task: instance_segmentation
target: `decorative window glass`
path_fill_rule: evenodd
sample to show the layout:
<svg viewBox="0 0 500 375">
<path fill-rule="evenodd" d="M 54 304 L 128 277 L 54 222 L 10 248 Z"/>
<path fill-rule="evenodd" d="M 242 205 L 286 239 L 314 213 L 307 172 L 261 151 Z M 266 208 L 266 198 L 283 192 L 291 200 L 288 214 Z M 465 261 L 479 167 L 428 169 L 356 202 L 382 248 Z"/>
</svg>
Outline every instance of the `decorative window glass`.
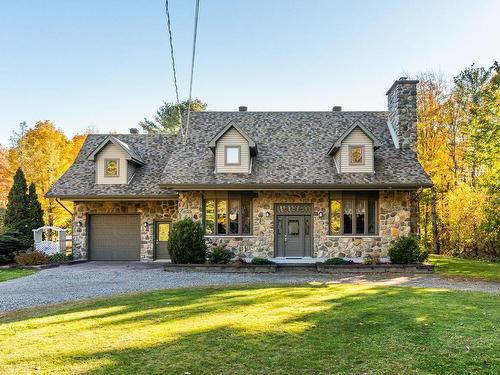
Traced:
<svg viewBox="0 0 500 375">
<path fill-rule="evenodd" d="M 378 232 L 378 221 L 377 217 L 378 203 L 378 193 L 356 193 L 346 192 L 342 193 L 332 193 L 330 197 L 330 235 L 376 235 Z"/>
<path fill-rule="evenodd" d="M 241 147 L 239 146 L 225 146 L 225 164 L 228 165 L 239 165 L 241 164 L 241 160 L 240 155 Z"/>
<path fill-rule="evenodd" d="M 204 225 L 204 231 L 205 235 L 251 235 L 251 197 L 244 193 L 235 193 L 231 192 L 227 197 L 212 199 L 205 199 L 203 203 Z"/>
<path fill-rule="evenodd" d="M 119 177 L 119 159 L 105 159 L 105 176 L 108 177 Z"/>
<path fill-rule="evenodd" d="M 364 163 L 364 146 L 349 146 L 349 163 L 352 165 L 363 165 Z"/>
</svg>

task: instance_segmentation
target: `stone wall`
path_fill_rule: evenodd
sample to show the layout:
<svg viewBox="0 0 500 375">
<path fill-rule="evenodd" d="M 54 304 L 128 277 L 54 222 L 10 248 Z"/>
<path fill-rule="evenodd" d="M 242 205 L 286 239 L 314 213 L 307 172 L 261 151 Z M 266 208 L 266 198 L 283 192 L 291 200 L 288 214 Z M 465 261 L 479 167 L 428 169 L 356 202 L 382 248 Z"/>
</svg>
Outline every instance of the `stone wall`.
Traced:
<svg viewBox="0 0 500 375">
<path fill-rule="evenodd" d="M 155 220 L 170 220 L 174 223 L 178 218 L 177 202 L 173 200 L 167 201 L 99 201 L 75 202 L 74 209 L 73 234 L 73 252 L 75 259 L 87 259 L 88 251 L 88 230 L 87 219 L 89 214 L 102 214 L 121 213 L 140 214 L 141 241 L 140 258 L 144 261 L 149 261 L 153 260 L 154 255 L 153 222 Z M 143 224 L 147 222 L 149 224 L 147 228 Z"/>
<path fill-rule="evenodd" d="M 229 248 L 233 249 L 238 256 L 247 257 L 274 257 L 274 203 L 312 203 L 314 232 L 313 256 L 321 258 L 337 257 L 360 257 L 370 254 L 376 253 L 381 256 L 386 256 L 390 245 L 397 237 L 410 234 L 410 193 L 405 191 L 394 191 L 380 192 L 379 205 L 379 235 L 367 237 L 353 236 L 348 237 L 328 235 L 329 225 L 329 192 L 283 192 L 261 191 L 258 197 L 253 200 L 253 234 L 249 236 L 211 236 L 206 238 L 210 245 L 226 244 Z M 180 193 L 179 200 L 179 212 L 181 217 L 196 217 L 196 221 L 201 219 L 202 192 Z M 321 218 L 319 212 L 323 213 Z"/>
</svg>

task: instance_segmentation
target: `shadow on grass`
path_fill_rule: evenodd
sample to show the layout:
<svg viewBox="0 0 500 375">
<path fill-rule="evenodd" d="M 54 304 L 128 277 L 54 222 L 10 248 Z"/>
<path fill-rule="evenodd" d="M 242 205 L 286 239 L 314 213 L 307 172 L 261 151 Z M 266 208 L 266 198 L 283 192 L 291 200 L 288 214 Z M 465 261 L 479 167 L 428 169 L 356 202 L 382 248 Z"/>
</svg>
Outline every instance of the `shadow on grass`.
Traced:
<svg viewBox="0 0 500 375">
<path fill-rule="evenodd" d="M 357 285 L 309 286 L 264 286 L 161 291 L 103 299 L 56 308 L 42 309 L 27 315 L 6 317 L 0 328 L 13 329 L 17 332 L 26 324 L 33 334 L 45 339 L 49 349 L 32 350 L 25 331 L 17 350 L 26 350 L 24 355 L 8 358 L 8 368 L 29 364 L 58 373 L 75 372 L 90 374 L 127 373 L 142 374 L 169 373 L 216 374 L 255 374 L 266 373 L 285 374 L 376 373 L 454 373 L 495 371 L 500 364 L 495 353 L 499 346 L 498 329 L 500 323 L 499 298 L 491 295 L 442 291 L 414 288 L 361 286 Z M 63 337 L 72 337 L 76 340 L 89 340 L 80 345 L 68 346 Z"/>
</svg>

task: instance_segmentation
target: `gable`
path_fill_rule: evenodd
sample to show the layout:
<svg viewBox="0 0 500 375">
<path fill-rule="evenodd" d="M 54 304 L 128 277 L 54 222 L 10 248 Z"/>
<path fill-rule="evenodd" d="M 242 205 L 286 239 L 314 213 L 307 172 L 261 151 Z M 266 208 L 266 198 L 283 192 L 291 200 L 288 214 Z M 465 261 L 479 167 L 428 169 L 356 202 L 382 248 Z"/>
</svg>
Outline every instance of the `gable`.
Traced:
<svg viewBox="0 0 500 375">
<path fill-rule="evenodd" d="M 355 128 L 347 137 L 345 137 L 341 143 L 340 149 L 335 156 L 339 156 L 340 173 L 351 172 L 369 173 L 374 171 L 374 149 L 373 140 L 363 131 L 359 128 Z M 362 147 L 364 155 L 362 165 L 352 165 L 350 162 L 350 153 L 352 147 Z"/>
<path fill-rule="evenodd" d="M 250 156 L 249 141 L 239 132 L 234 128 L 230 128 L 223 136 L 218 139 L 215 149 L 215 161 L 216 165 L 215 167 L 216 173 L 249 173 L 250 163 Z M 226 157 L 225 153 L 227 147 L 238 147 L 240 154 L 240 165 L 230 165 L 226 164 Z"/>
<path fill-rule="evenodd" d="M 129 175 L 128 167 L 127 154 L 119 147 L 110 141 L 107 145 L 102 148 L 95 158 L 96 168 L 95 182 L 98 184 L 127 184 Z M 105 175 L 105 164 L 107 160 L 115 160 L 115 159 L 119 161 L 119 175 L 116 177 L 109 177 Z"/>
</svg>

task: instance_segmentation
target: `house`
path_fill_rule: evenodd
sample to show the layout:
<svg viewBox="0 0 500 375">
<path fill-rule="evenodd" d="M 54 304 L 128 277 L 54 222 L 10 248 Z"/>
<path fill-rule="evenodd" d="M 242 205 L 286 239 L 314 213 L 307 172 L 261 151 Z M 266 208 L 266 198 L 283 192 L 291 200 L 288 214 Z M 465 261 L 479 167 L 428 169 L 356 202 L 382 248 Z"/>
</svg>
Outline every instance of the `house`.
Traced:
<svg viewBox="0 0 500 375">
<path fill-rule="evenodd" d="M 73 249 L 75 258 L 98 260 L 151 260 L 169 259 L 167 241 L 171 224 L 180 218 L 188 217 L 201 222 L 208 242 L 212 244 L 228 244 L 239 256 L 313 260 L 331 257 L 360 257 L 374 253 L 385 256 L 390 245 L 397 237 L 417 231 L 417 203 L 415 197 L 417 189 L 432 186 L 416 157 L 416 81 L 400 78 L 387 91 L 388 112 L 345 112 L 336 107 L 330 112 L 248 112 L 244 106 L 238 112 L 192 112 L 188 137 L 184 142 L 180 136 L 139 134 L 113 135 L 89 135 L 73 165 L 51 188 L 46 196 L 74 202 L 73 233 Z"/>
</svg>

